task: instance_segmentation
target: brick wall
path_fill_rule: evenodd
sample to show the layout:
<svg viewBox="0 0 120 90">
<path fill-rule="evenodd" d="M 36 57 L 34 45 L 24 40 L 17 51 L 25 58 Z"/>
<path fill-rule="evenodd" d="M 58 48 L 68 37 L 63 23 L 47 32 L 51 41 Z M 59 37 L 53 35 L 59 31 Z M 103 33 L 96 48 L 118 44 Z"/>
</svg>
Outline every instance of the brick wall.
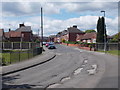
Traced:
<svg viewBox="0 0 120 90">
<path fill-rule="evenodd" d="M 22 32 L 23 37 L 22 35 L 22 41 L 29 41 L 27 42 L 31 41 L 32 37 L 32 33 L 30 32 Z"/>
</svg>

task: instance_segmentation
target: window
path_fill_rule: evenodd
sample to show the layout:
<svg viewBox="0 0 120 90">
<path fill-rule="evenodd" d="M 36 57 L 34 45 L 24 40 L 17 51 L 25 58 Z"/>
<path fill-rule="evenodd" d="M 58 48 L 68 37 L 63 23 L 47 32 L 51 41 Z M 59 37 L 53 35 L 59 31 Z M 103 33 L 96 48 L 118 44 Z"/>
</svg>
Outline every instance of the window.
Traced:
<svg viewBox="0 0 120 90">
<path fill-rule="evenodd" d="M 96 39 L 93 39 L 92 42 L 95 43 L 96 43 Z"/>
<path fill-rule="evenodd" d="M 91 40 L 87 40 L 87 43 L 91 43 Z"/>
</svg>

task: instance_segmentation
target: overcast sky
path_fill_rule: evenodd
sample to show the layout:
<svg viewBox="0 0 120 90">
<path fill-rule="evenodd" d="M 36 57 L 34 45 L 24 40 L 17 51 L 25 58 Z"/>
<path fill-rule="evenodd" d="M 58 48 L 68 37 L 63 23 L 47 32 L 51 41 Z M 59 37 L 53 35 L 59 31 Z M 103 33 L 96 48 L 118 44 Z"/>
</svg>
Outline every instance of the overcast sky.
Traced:
<svg viewBox="0 0 120 90">
<path fill-rule="evenodd" d="M 104 9 L 106 17 L 105 19 L 106 21 L 107 34 L 112 35 L 118 32 L 118 4 L 117 0 L 110 0 L 110 2 L 105 1 L 93 0 L 91 3 L 90 1 L 88 2 L 84 0 L 84 2 L 76 0 L 76 1 L 74 0 L 74 2 L 71 0 L 71 2 L 65 1 L 64 0 L 60 2 L 55 1 L 55 0 L 50 2 L 46 1 L 47 2 L 42 2 L 38 0 L 34 0 L 34 2 L 29 2 L 32 0 L 26 1 L 25 0 L 23 1 L 20 0 L 14 1 L 5 0 L 1 2 L 0 5 L 3 8 L 1 9 L 0 10 L 0 15 L 2 15 L 2 17 L 0 20 L 0 28 L 4 28 L 6 32 L 7 30 L 8 32 L 8 28 L 10 28 L 13 30 L 17 29 L 19 23 L 25 23 L 25 25 L 31 26 L 34 34 L 36 34 L 38 33 L 38 29 L 40 29 L 40 9 L 41 5 L 43 7 L 44 23 L 44 35 L 47 36 L 55 34 L 68 28 L 68 27 L 72 27 L 73 25 L 77 25 L 80 30 L 84 31 L 88 29 L 94 29 L 96 30 L 97 21 L 99 17 L 99 16 L 103 16 L 103 13 L 99 12 Z"/>
</svg>

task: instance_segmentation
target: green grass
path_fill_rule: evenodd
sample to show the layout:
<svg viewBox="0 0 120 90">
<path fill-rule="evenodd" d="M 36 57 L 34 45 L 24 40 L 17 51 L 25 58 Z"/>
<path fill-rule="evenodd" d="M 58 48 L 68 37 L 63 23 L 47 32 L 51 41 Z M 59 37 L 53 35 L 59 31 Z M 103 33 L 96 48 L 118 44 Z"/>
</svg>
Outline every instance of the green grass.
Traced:
<svg viewBox="0 0 120 90">
<path fill-rule="evenodd" d="M 10 53 L 2 53 L 2 62 L 5 64 L 9 64 L 10 62 Z"/>
<path fill-rule="evenodd" d="M 106 51 L 106 53 L 114 55 L 116 55 L 120 56 L 120 50 L 109 50 L 111 51 Z M 96 51 L 99 52 L 105 52 L 103 51 Z"/>
<path fill-rule="evenodd" d="M 29 52 L 23 51 L 19 52 L 17 51 L 13 51 L 10 53 L 8 52 L 4 53 L 0 53 L 0 56 L 3 56 L 1 57 L 0 58 L 2 58 L 2 62 L 6 64 L 7 65 L 11 63 L 14 63 L 28 59 L 33 57 L 33 53 L 31 52 L 27 53 Z"/>
</svg>

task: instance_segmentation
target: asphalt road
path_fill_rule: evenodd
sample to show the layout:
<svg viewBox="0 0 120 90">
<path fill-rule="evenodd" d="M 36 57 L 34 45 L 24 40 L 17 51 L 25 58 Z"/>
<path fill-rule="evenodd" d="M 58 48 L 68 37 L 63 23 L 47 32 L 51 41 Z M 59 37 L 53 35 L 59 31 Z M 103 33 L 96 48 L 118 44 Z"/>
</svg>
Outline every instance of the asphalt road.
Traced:
<svg viewBox="0 0 120 90">
<path fill-rule="evenodd" d="M 94 52 L 87 51 L 81 50 L 77 48 L 70 47 L 61 45 L 56 45 L 57 49 L 50 51 L 56 53 L 56 57 L 52 60 L 41 65 L 27 69 L 28 70 L 25 70 L 4 76 L 3 76 L 2 80 L 3 84 L 3 88 L 47 88 L 45 89 L 50 88 L 118 88 L 118 58 L 117 56 L 113 56 L 106 54 Z"/>
</svg>

